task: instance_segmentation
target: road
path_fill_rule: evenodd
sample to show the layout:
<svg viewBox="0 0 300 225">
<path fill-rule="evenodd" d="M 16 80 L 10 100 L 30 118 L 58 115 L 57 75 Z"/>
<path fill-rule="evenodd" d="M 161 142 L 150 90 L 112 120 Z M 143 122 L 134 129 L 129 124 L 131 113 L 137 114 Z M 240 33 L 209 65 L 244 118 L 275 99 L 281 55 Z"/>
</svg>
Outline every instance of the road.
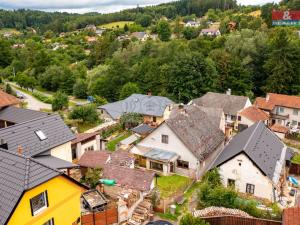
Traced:
<svg viewBox="0 0 300 225">
<path fill-rule="evenodd" d="M 21 93 L 26 97 L 24 100 L 26 103 L 27 101 L 27 108 L 29 109 L 41 111 L 39 110 L 44 109 L 51 110 L 52 108 L 53 107 L 49 104 L 44 103 L 40 101 L 32 96 L 24 92 L 17 89 L 12 85 L 11 84 L 12 89 Z"/>
</svg>

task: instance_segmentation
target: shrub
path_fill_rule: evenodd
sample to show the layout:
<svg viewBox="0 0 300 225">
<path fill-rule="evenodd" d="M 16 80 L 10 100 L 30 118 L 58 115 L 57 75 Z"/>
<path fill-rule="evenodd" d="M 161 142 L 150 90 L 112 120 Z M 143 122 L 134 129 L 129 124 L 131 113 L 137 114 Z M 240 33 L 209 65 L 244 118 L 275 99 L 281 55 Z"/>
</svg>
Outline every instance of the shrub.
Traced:
<svg viewBox="0 0 300 225">
<path fill-rule="evenodd" d="M 183 216 L 180 221 L 179 225 L 209 225 L 209 223 L 207 223 L 203 220 L 200 218 L 195 217 L 190 214 L 187 214 Z"/>
<path fill-rule="evenodd" d="M 69 117 L 70 119 L 79 120 L 83 121 L 81 122 L 86 122 L 93 123 L 98 121 L 98 114 L 96 108 L 97 107 L 93 104 L 87 104 L 89 105 L 79 106 L 76 107 L 70 112 Z"/>
<path fill-rule="evenodd" d="M 68 101 L 69 103 L 68 97 L 65 93 L 59 92 L 58 92 L 53 96 L 52 105 L 52 110 L 55 111 L 61 110 L 68 107 Z"/>
<path fill-rule="evenodd" d="M 32 96 L 41 101 L 42 102 L 46 103 L 47 104 L 52 104 L 52 98 L 44 95 L 39 92 L 36 92 L 36 91 L 32 93 Z"/>
</svg>

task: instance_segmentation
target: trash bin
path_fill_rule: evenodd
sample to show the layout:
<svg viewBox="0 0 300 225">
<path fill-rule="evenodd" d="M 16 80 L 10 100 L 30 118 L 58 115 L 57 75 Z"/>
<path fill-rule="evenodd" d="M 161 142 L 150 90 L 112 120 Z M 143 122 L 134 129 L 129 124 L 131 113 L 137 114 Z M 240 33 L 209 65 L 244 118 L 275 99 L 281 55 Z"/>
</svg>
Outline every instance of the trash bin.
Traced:
<svg viewBox="0 0 300 225">
<path fill-rule="evenodd" d="M 170 212 L 173 216 L 175 213 L 176 209 L 176 205 L 171 205 L 170 208 Z"/>
</svg>

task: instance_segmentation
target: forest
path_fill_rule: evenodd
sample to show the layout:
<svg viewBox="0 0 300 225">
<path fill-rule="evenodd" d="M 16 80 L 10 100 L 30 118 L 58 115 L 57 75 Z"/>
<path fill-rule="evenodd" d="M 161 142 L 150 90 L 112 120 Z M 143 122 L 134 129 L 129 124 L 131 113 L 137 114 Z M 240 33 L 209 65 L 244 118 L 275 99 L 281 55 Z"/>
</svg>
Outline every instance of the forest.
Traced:
<svg viewBox="0 0 300 225">
<path fill-rule="evenodd" d="M 10 11 L 0 10 L 0 27 L 14 29 L 21 33 L 8 38 L 0 37 L 0 77 L 13 81 L 26 88 L 40 88 L 51 92 L 61 91 L 79 98 L 85 98 L 89 95 L 100 97 L 110 102 L 125 98 L 132 93 L 146 93 L 150 91 L 155 95 L 167 96 L 177 102 L 187 102 L 204 94 L 209 91 L 224 92 L 230 87 L 233 94 L 248 96 L 252 99 L 257 96 L 264 96 L 267 92 L 300 95 L 300 38 L 295 27 L 271 27 L 271 10 L 276 9 L 300 9 L 298 0 L 283 1 L 279 4 L 268 4 L 261 6 L 238 6 L 235 1 L 213 0 L 183 0 L 162 5 L 121 11 L 117 13 L 105 14 L 92 13 L 83 15 L 62 13 L 52 13 L 26 10 Z M 133 24 L 119 28 L 106 30 L 100 37 L 95 32 L 84 28 L 90 24 L 100 25 L 116 21 L 133 21 Z M 152 35 L 157 34 L 158 40 L 141 41 L 134 38 L 122 40 L 118 37 L 142 30 Z M 221 35 L 217 37 L 208 37 L 199 35 L 201 29 L 206 28 L 212 23 L 218 23 Z M 181 25 L 190 20 L 199 20 L 200 26 L 196 28 L 191 28 Z M 86 37 L 96 37 L 95 41 L 89 43 Z M 258 17 L 251 14 L 260 11 Z M 230 23 L 235 25 L 232 30 Z M 37 30 L 33 32 L 29 27 Z"/>
</svg>

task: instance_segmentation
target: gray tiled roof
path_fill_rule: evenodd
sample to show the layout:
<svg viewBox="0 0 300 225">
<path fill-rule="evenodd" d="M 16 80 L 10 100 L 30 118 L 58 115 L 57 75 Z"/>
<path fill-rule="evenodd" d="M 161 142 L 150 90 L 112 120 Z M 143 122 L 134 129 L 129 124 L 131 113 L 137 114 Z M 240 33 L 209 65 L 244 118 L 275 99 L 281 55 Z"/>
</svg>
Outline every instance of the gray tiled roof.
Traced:
<svg viewBox="0 0 300 225">
<path fill-rule="evenodd" d="M 65 124 L 58 114 L 48 115 L 48 116 L 25 122 L 13 125 L 6 128 L 0 129 L 0 139 L 4 140 L 7 144 L 9 152 L 10 151 L 18 152 L 18 146 L 22 147 L 23 154 L 29 156 L 34 156 L 44 152 L 58 146 L 68 142 L 75 138 L 74 134 L 71 131 Z M 46 135 L 47 139 L 42 141 L 38 137 L 35 132 L 40 130 Z"/>
<path fill-rule="evenodd" d="M 32 158 L 21 155 L 1 149 L 0 150 L 0 212 L 0 225 L 6 224 L 8 219 L 13 211 L 20 198 L 25 191 L 35 187 L 61 174 L 57 171 L 41 164 Z"/>
<path fill-rule="evenodd" d="M 145 123 L 138 125 L 138 126 L 131 129 L 134 132 L 138 134 L 144 135 L 142 134 L 148 134 L 152 132 L 152 131 L 156 129 L 152 127 L 147 124 L 143 124 Z"/>
<path fill-rule="evenodd" d="M 12 106 L 10 106 L 0 110 L 0 120 L 8 121 L 14 123 L 20 123 L 24 122 L 49 115 L 48 113 L 38 111 L 27 109 L 20 108 Z"/>
<path fill-rule="evenodd" d="M 275 168 L 278 160 L 280 160 L 282 152 L 285 146 L 275 134 L 267 128 L 265 124 L 261 121 L 256 123 L 247 129 L 236 135 L 223 150 L 220 154 L 216 159 L 212 167 L 216 167 L 221 165 L 232 158 L 241 153 L 246 154 L 258 167 L 265 174 L 272 180 L 275 172 Z"/>
<path fill-rule="evenodd" d="M 55 169 L 65 169 L 78 167 L 77 165 L 65 160 L 63 160 L 59 158 L 49 155 L 42 155 L 44 156 L 40 156 L 34 157 L 35 160 L 43 164 Z"/>
<path fill-rule="evenodd" d="M 173 104 L 173 102 L 169 99 L 165 97 L 157 96 L 153 96 L 138 94 L 132 94 L 131 96 L 123 100 L 111 103 L 97 107 L 100 109 L 104 109 L 113 119 L 119 119 L 123 113 L 138 113 L 143 115 L 156 116 L 163 116 L 163 114 L 167 106 Z"/>
<path fill-rule="evenodd" d="M 230 95 L 218 93 L 210 92 L 208 92 L 203 96 L 199 98 L 192 100 L 192 104 L 193 103 L 200 106 L 215 108 L 219 108 L 223 109 L 224 113 L 227 114 L 232 115 L 236 115 L 238 111 L 239 111 L 244 108 L 245 105 L 248 99 L 248 97 L 242 96 Z"/>
<path fill-rule="evenodd" d="M 180 110 L 173 110 L 171 114 L 169 119 L 166 120 L 166 123 L 178 137 L 196 157 L 200 160 L 206 159 L 210 153 L 214 152 L 223 142 L 225 138 L 223 133 L 215 123 L 211 121 L 211 119 L 209 115 L 196 106 L 192 105 L 187 105 L 184 109 Z"/>
</svg>

